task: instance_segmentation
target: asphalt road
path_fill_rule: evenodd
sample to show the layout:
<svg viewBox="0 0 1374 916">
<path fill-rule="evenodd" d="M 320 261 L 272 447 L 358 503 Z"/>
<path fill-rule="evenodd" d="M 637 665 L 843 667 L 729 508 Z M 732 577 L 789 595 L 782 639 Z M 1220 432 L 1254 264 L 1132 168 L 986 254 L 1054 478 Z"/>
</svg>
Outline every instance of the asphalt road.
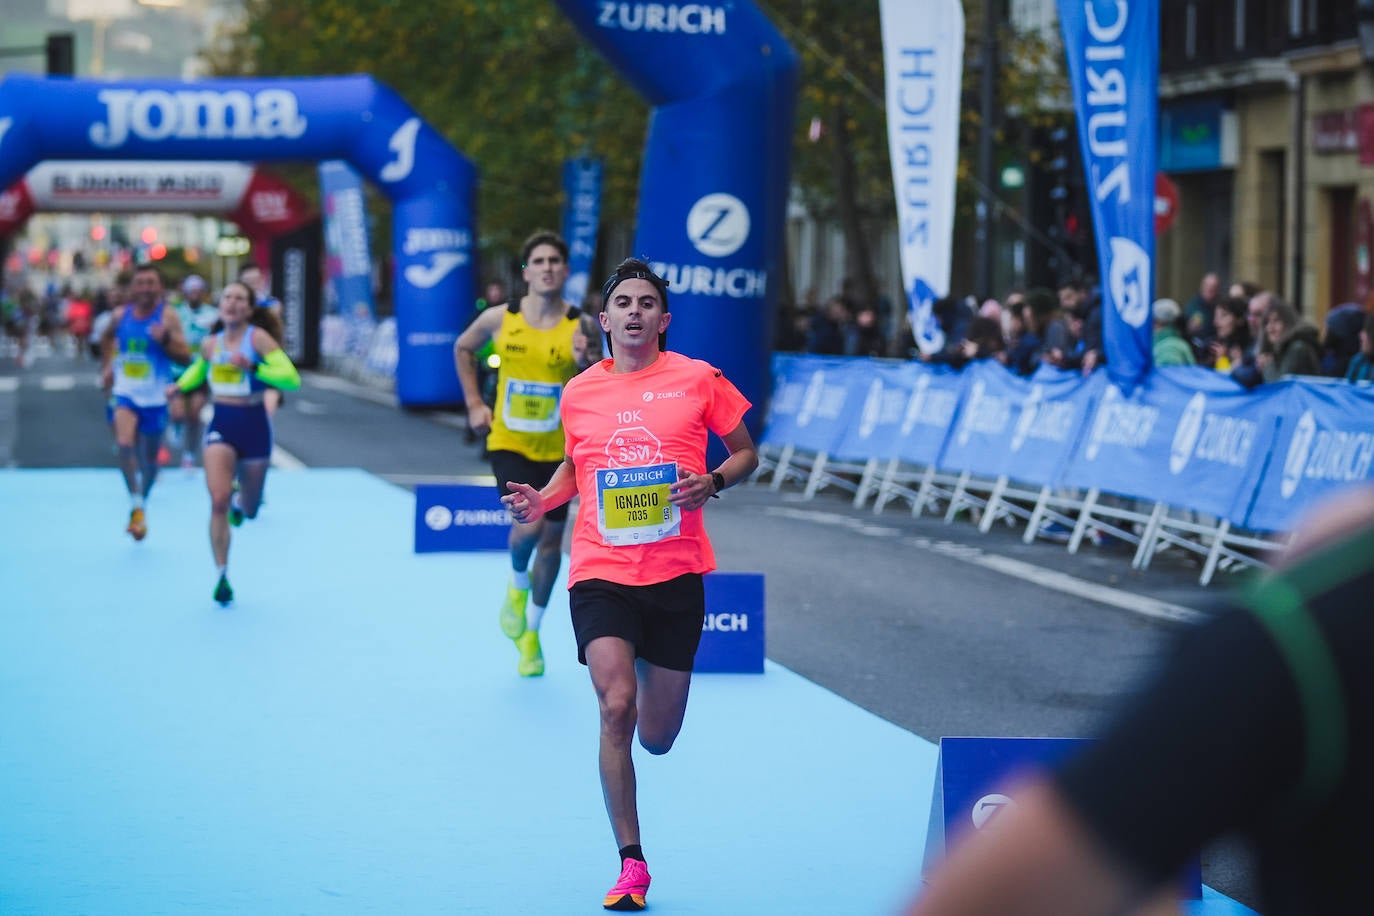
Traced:
<svg viewBox="0 0 1374 916">
<path fill-rule="evenodd" d="M 1075 557 L 1057 543 L 1022 544 L 1019 531 L 999 525 L 985 536 L 965 519 L 948 525 L 930 514 L 914 519 L 905 508 L 854 510 L 846 493 L 824 490 L 808 502 L 793 486 L 776 492 L 763 485 L 741 485 L 709 504 L 708 525 L 722 570 L 766 574 L 768 657 L 847 699 L 934 742 L 944 735 L 1085 736 L 1148 672 L 1179 623 L 1124 608 L 1137 598 L 1205 612 L 1226 586 L 1224 574 L 1208 589 L 1196 585 L 1198 567 L 1166 551 L 1144 574 L 1131 570 L 1129 549 L 1087 546 Z M 330 376 L 308 372 L 303 390 L 289 394 L 276 423 L 276 443 L 306 467 L 360 467 L 404 487 L 488 473 L 478 445 L 465 441 L 461 414 L 401 410 L 390 395 Z M 0 357 L 0 468 L 114 467 L 94 364 L 47 355 L 21 371 L 12 358 Z M 1246 860 L 1233 850 L 1219 848 L 1204 856 L 1204 882 L 1247 904 L 1254 900 Z M 990 568 L 987 558 L 1011 558 L 1031 569 L 1071 576 L 1101 601 Z M 110 486 L 122 485 L 112 470 Z"/>
</svg>

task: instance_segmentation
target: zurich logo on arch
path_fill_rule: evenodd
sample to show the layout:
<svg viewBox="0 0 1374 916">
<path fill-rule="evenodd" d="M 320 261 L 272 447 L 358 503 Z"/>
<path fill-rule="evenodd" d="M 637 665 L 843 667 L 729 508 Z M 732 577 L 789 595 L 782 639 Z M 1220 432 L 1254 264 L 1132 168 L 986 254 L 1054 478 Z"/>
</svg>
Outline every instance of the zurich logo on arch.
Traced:
<svg viewBox="0 0 1374 916">
<path fill-rule="evenodd" d="M 699 199 L 689 211 L 686 223 L 687 234 L 694 247 L 701 253 L 709 257 L 726 257 L 738 251 L 748 239 L 751 227 L 749 208 L 738 198 L 730 194 L 721 192 L 709 194 Z"/>
</svg>

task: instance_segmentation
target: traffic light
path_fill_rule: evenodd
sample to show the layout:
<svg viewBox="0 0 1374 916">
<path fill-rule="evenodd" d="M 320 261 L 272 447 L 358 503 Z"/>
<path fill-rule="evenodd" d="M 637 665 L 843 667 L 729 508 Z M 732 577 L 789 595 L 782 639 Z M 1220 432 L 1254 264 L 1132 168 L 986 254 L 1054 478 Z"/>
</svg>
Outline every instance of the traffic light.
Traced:
<svg viewBox="0 0 1374 916">
<path fill-rule="evenodd" d="M 46 73 L 50 76 L 74 76 L 74 37 L 72 33 L 53 33 L 46 36 Z"/>
</svg>

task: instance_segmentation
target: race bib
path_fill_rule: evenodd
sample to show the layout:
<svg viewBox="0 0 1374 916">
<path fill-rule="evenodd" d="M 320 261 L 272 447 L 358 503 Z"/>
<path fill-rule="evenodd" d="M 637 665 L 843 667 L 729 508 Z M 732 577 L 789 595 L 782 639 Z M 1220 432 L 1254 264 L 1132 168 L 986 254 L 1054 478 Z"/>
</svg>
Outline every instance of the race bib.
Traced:
<svg viewBox="0 0 1374 916">
<path fill-rule="evenodd" d="M 598 527 L 605 544 L 612 546 L 648 544 L 680 534 L 681 509 L 669 501 L 671 485 L 677 481 L 677 467 L 675 462 L 637 467 L 596 470 Z"/>
<path fill-rule="evenodd" d="M 121 362 L 121 373 L 126 379 L 135 380 L 147 380 L 151 375 L 152 368 L 150 361 L 127 354 Z"/>
<path fill-rule="evenodd" d="M 559 428 L 559 405 L 562 389 L 561 384 L 532 382 L 509 378 L 506 383 L 502 417 L 505 425 L 509 430 L 517 432 L 540 433 L 553 432 Z"/>
<path fill-rule="evenodd" d="M 239 366 L 229 363 L 222 363 L 210 366 L 210 381 L 215 384 L 226 385 L 240 384 L 244 379 L 243 371 Z"/>
<path fill-rule="evenodd" d="M 216 396 L 235 397 L 248 397 L 252 392 L 251 381 L 245 370 L 239 366 L 229 362 L 217 362 L 210 365 L 208 378 L 211 390 Z"/>
</svg>

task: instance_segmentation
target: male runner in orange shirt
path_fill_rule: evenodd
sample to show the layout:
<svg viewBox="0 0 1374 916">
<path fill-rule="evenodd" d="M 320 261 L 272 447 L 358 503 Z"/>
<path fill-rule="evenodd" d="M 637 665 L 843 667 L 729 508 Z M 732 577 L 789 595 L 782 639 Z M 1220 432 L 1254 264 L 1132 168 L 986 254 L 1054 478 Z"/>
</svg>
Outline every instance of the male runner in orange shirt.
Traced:
<svg viewBox="0 0 1374 916">
<path fill-rule="evenodd" d="M 667 284 L 641 260 L 624 260 L 602 289 L 605 306 L 599 317 L 612 354 L 566 384 L 561 410 L 567 443 L 565 459 L 542 490 L 511 481 L 505 501 L 517 522 L 528 523 L 579 495 L 569 568 L 570 605 L 580 660 L 587 665 L 600 707 L 599 765 L 605 803 L 622 861 L 621 877 L 604 898 L 605 909 L 643 910 L 650 879 L 640 841 L 632 742 L 637 727 L 641 745 L 653 755 L 666 754 L 682 728 L 694 659 L 704 621 L 703 575 L 716 567 L 701 511 L 708 499 L 752 473 L 758 462 L 756 447 L 742 420 L 751 403 L 712 365 L 664 350 L 669 322 Z M 731 454 L 713 471 L 706 463 L 708 432 L 720 437 Z"/>
</svg>

